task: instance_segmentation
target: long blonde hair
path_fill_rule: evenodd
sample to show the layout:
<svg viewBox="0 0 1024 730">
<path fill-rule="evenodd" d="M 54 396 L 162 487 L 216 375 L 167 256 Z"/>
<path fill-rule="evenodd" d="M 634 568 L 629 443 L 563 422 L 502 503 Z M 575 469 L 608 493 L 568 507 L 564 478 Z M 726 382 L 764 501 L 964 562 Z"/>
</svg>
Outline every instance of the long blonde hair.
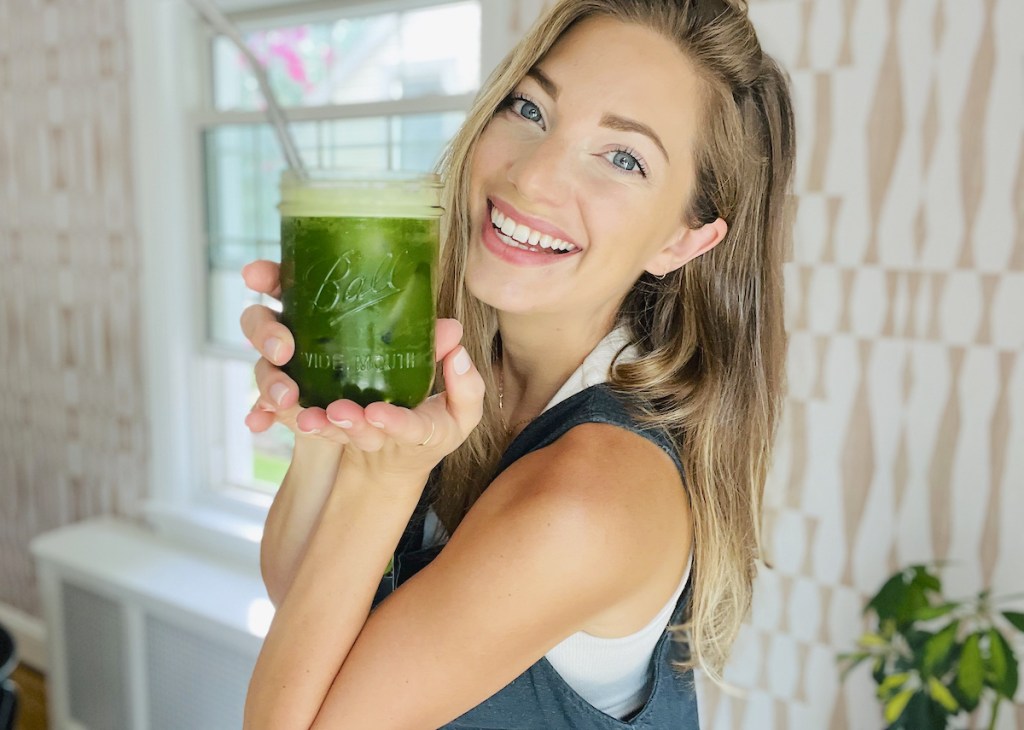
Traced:
<svg viewBox="0 0 1024 730">
<path fill-rule="evenodd" d="M 476 364 L 493 363 L 497 341 L 497 312 L 468 292 L 464 282 L 467 244 L 471 235 L 468 204 L 471 164 L 476 142 L 502 102 L 570 27 L 589 16 L 607 16 L 650 28 L 672 40 L 693 63 L 702 81 L 702 119 L 693 149 L 696 177 L 691 200 L 680 200 L 686 224 L 695 227 L 722 217 L 730 230 L 721 244 L 660 280 L 644 273 L 618 308 L 616 325 L 624 325 L 641 354 L 639 360 L 615 365 L 608 385 L 639 402 L 638 422 L 663 428 L 677 444 L 693 515 L 694 554 L 689 620 L 676 629 L 687 645 L 689 659 L 680 666 L 699 666 L 717 681 L 749 605 L 759 553 L 762 496 L 783 393 L 786 338 L 783 325 L 782 264 L 789 237 L 789 190 L 794 162 L 793 120 L 787 79 L 776 63 L 762 51 L 743 2 L 719 0 L 564 0 L 552 6 L 488 79 L 438 167 L 446 181 L 438 306 L 439 316 L 458 318 L 465 328 L 463 343 Z M 442 523 L 450 534 L 488 485 L 508 440 L 494 397 L 487 397 L 481 422 L 461 447 L 445 459 L 431 500 Z M 489 395 L 496 391 L 491 367 L 480 367 Z"/>
</svg>

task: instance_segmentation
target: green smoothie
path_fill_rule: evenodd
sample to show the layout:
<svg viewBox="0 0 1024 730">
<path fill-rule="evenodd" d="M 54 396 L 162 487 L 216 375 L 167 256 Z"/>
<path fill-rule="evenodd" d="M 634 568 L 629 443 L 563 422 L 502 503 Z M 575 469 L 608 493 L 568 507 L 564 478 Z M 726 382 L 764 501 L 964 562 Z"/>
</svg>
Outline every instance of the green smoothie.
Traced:
<svg viewBox="0 0 1024 730">
<path fill-rule="evenodd" d="M 281 320 L 294 334 L 296 351 L 284 370 L 298 383 L 301 406 L 325 406 L 343 397 L 364 406 L 377 400 L 413 408 L 429 395 L 434 376 L 436 274 L 439 240 L 439 184 L 435 176 L 391 176 L 379 179 L 350 178 L 334 172 L 328 177 L 300 181 L 287 172 L 282 179 L 281 228 L 281 277 L 283 310 Z"/>
</svg>

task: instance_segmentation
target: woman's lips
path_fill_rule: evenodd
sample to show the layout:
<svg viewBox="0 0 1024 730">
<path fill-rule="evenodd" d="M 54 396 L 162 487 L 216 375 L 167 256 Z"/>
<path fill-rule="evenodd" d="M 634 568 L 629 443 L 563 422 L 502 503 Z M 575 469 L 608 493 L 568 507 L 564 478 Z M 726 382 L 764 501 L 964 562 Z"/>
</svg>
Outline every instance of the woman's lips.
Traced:
<svg viewBox="0 0 1024 730">
<path fill-rule="evenodd" d="M 485 248 L 503 261 L 520 266 L 544 266 L 553 265 L 578 254 L 581 249 L 577 249 L 571 252 L 561 254 L 551 253 L 547 251 L 536 252 L 524 250 L 504 243 L 499 237 L 499 232 L 494 228 L 489 215 L 490 211 L 488 206 L 488 214 L 482 222 L 481 238 Z"/>
<path fill-rule="evenodd" d="M 488 217 L 494 208 L 504 216 L 512 219 L 518 224 L 522 224 L 539 233 L 549 235 L 553 239 L 558 239 L 580 248 L 578 244 L 563 230 L 544 220 L 523 213 L 502 199 L 495 196 L 488 200 Z"/>
</svg>

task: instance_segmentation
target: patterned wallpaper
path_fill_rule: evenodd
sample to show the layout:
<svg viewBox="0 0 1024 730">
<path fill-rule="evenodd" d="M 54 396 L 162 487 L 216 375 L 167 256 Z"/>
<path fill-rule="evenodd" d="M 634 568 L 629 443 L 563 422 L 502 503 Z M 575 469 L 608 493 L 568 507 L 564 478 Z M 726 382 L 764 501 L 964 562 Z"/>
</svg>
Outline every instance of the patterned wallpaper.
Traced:
<svg viewBox="0 0 1024 730">
<path fill-rule="evenodd" d="M 885 576 L 907 562 L 948 559 L 947 582 L 958 596 L 990 584 L 1003 594 L 1024 590 L 1024 531 L 1018 525 L 1024 510 L 1024 122 L 1024 2 L 1009 0 L 754 0 L 751 11 L 767 48 L 792 72 L 800 143 L 797 233 L 788 279 L 791 393 L 768 495 L 768 546 L 775 569 L 762 571 L 751 615 L 726 676 L 743 693 L 736 697 L 705 687 L 701 701 L 705 727 L 714 730 L 876 730 L 881 725 L 870 680 L 862 671 L 840 686 L 833 656 L 851 647 L 861 629 L 860 607 Z M 138 247 L 132 220 L 123 0 L 0 0 L 0 401 L 5 405 L 0 431 L 0 601 L 38 614 L 27 540 L 40 531 L 97 514 L 134 512 L 142 495 L 146 460 L 138 308 Z M 511 35 L 523 30 L 542 6 L 541 0 L 510 0 L 506 17 Z M 1001 712 L 999 730 L 1024 730 L 1024 707 Z"/>
<path fill-rule="evenodd" d="M 797 108 L 800 155 L 797 183 L 799 205 L 793 258 L 787 269 L 790 395 L 769 490 L 766 541 L 775 569 L 762 571 L 749 624 L 734 652 L 727 678 L 747 693 L 740 699 L 710 690 L 703 697 L 705 727 L 717 730 L 829 729 L 874 730 L 883 726 L 865 667 L 840 686 L 834 654 L 852 648 L 861 630 L 861 608 L 887 575 L 910 562 L 942 559 L 953 563 L 944 575 L 952 596 L 966 595 L 990 584 L 1003 594 L 1023 591 L 1024 433 L 1024 4 L 1017 0 L 754 0 L 751 10 L 764 44 L 791 71 Z M 1024 728 L 1024 707 L 1000 711 L 999 729 Z"/>
<path fill-rule="evenodd" d="M 133 220 L 125 23 L 123 0 L 0 0 L 0 404 L 0 601 L 37 616 L 41 614 L 28 542 L 37 534 L 65 524 L 100 515 L 136 513 L 145 488 L 146 444 L 139 310 L 139 248 Z"/>
</svg>

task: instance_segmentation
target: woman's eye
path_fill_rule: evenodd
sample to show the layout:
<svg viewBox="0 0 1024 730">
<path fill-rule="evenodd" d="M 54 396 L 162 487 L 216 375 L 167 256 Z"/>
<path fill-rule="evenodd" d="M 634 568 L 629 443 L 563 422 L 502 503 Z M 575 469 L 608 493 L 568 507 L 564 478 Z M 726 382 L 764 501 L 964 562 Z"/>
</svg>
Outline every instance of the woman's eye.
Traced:
<svg viewBox="0 0 1024 730">
<path fill-rule="evenodd" d="M 528 120 L 543 124 L 543 118 L 539 107 L 531 101 L 521 98 L 513 99 L 512 106 L 513 111 Z"/>
<path fill-rule="evenodd" d="M 636 160 L 632 156 L 624 152 L 620 151 L 615 153 L 612 162 L 617 166 L 625 170 L 633 170 L 636 166 Z"/>
<path fill-rule="evenodd" d="M 624 151 L 620 150 L 615 152 L 611 160 L 612 164 L 626 171 L 632 171 L 636 170 L 643 171 L 638 160 L 632 155 Z"/>
</svg>

